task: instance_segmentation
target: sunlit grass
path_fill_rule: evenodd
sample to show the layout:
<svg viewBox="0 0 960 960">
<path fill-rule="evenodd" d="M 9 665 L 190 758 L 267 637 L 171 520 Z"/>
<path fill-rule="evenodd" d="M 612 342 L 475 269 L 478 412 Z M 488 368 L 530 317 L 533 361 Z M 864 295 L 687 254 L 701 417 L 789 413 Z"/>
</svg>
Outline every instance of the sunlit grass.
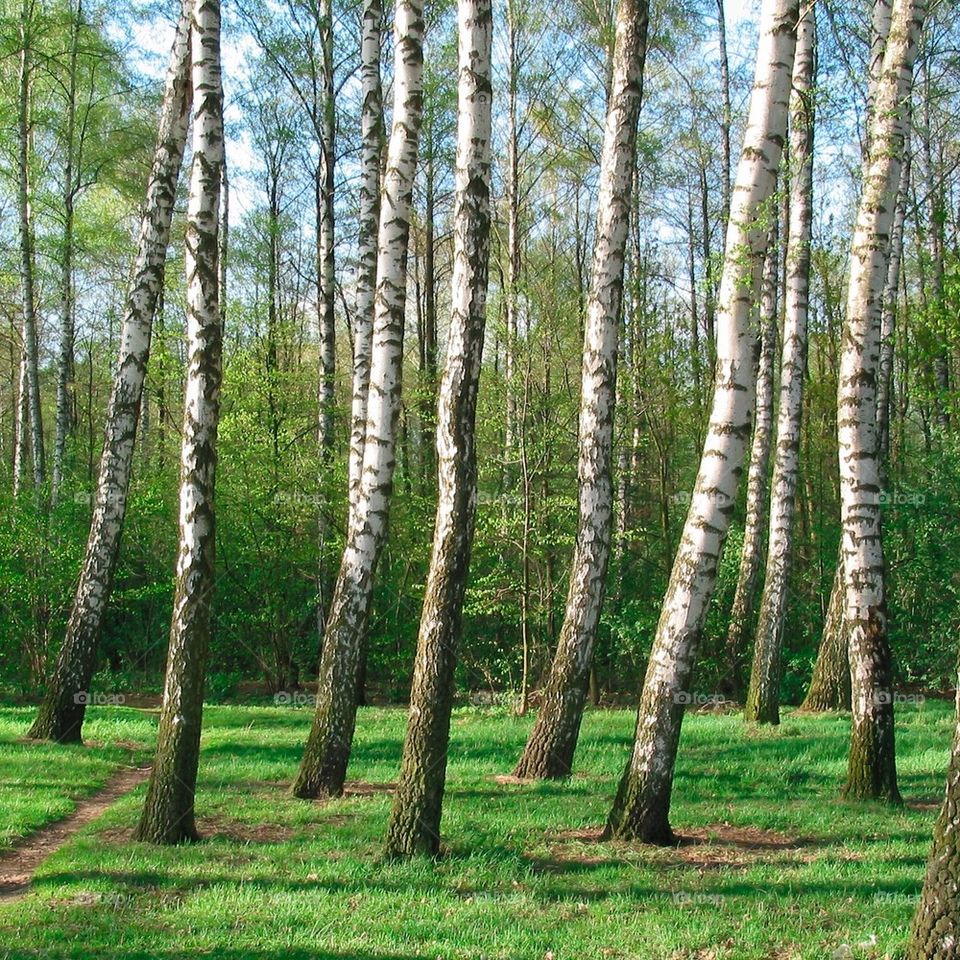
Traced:
<svg viewBox="0 0 960 960">
<path fill-rule="evenodd" d="M 786 715 L 780 729 L 746 729 L 736 715 L 688 715 L 674 791 L 673 826 L 707 841 L 669 850 L 597 843 L 590 832 L 604 821 L 632 737 L 631 711 L 589 712 L 584 724 L 576 774 L 568 783 L 500 784 L 493 777 L 511 770 L 532 719 L 468 708 L 455 713 L 443 831 L 448 850 L 441 862 L 382 862 L 380 854 L 391 798 L 381 787 L 325 804 L 303 803 L 287 793 L 310 719 L 309 710 L 250 707 L 208 707 L 197 806 L 204 843 L 177 849 L 156 849 L 129 841 L 145 788 L 124 798 L 44 864 L 26 898 L 0 907 L 0 956 L 188 958 L 208 953 L 219 958 L 402 960 L 417 958 L 524 960 L 604 958 L 798 958 L 897 956 L 921 882 L 936 804 L 941 793 L 952 723 L 950 704 L 901 709 L 898 742 L 902 789 L 909 804 L 901 810 L 839 802 L 849 725 L 847 717 Z M 0 825 L 7 838 L 70 809 L 71 797 L 94 790 L 131 751 L 107 741 L 153 742 L 155 717 L 123 708 L 92 709 L 87 735 L 106 745 L 82 749 L 18 744 L 30 718 L 24 709 L 0 712 Z M 405 717 L 401 709 L 362 709 L 350 777 L 374 786 L 388 784 L 396 775 Z"/>
</svg>

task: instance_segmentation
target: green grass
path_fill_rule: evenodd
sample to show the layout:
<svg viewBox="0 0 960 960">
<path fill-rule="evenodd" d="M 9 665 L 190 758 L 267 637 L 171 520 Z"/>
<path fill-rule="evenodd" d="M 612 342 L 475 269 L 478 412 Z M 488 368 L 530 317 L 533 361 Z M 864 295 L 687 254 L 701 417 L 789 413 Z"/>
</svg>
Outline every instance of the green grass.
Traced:
<svg viewBox="0 0 960 960">
<path fill-rule="evenodd" d="M 443 831 L 450 850 L 442 862 L 383 863 L 379 857 L 391 798 L 382 792 L 315 805 L 292 799 L 285 789 L 295 771 L 310 717 L 305 709 L 208 707 L 197 805 L 205 842 L 180 849 L 160 849 L 129 842 L 145 788 L 119 801 L 44 864 L 26 898 L 0 906 L 0 956 L 131 958 L 256 957 L 271 960 L 481 960 L 586 960 L 590 958 L 863 958 L 899 955 L 917 897 L 944 775 L 953 721 L 949 704 L 901 709 L 898 736 L 902 790 L 908 802 L 924 801 L 924 809 L 845 804 L 839 800 L 849 725 L 847 718 L 787 716 L 779 730 L 746 730 L 737 716 L 690 715 L 685 722 L 674 792 L 673 823 L 676 830 L 748 828 L 763 830 L 754 845 L 715 842 L 668 850 L 592 842 L 568 833 L 602 825 L 630 742 L 633 717 L 629 711 L 589 712 L 584 724 L 576 776 L 566 783 L 502 786 L 491 777 L 510 770 L 532 721 L 466 708 L 455 713 Z M 0 712 L 0 771 L 3 787 L 0 823 L 6 837 L 66 811 L 72 795 L 93 790 L 130 750 L 109 745 L 88 749 L 18 745 L 30 717 L 23 709 Z M 395 779 L 405 716 L 401 710 L 362 709 L 350 777 L 377 784 Z M 91 710 L 90 739 L 152 741 L 154 717 L 121 707 Z"/>
<path fill-rule="evenodd" d="M 22 741 L 34 714 L 21 709 L 0 708 L 0 853 L 14 842 L 49 822 L 61 819 L 73 811 L 76 800 L 93 793 L 104 784 L 121 764 L 130 765 L 149 761 L 155 739 L 155 723 L 150 715 L 136 711 L 92 710 L 84 733 L 88 740 L 87 746 L 60 746 Z"/>
</svg>

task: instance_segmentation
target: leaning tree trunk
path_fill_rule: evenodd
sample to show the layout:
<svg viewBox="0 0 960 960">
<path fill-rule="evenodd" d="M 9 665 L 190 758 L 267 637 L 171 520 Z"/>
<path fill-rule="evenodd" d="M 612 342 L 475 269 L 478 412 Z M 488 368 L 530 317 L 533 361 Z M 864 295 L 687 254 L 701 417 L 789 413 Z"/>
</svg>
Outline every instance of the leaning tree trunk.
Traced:
<svg viewBox="0 0 960 960">
<path fill-rule="evenodd" d="M 214 494 L 219 403 L 222 374 L 222 329 L 219 312 L 218 236 L 223 152 L 223 101 L 220 60 L 220 0 L 194 0 L 191 36 L 194 99 L 193 158 L 186 222 L 185 261 L 187 296 L 187 369 L 185 386 L 179 521 L 179 550 L 163 704 L 159 721 L 157 749 L 142 816 L 135 835 L 137 840 L 168 844 L 197 839 L 194 810 L 212 596 L 214 588 L 215 530 Z"/>
<path fill-rule="evenodd" d="M 395 461 L 395 440 L 400 404 L 407 262 L 411 202 L 422 113 L 423 25 L 422 0 L 400 0 L 395 17 L 395 55 L 394 118 L 383 185 L 378 247 L 376 303 L 373 331 L 365 449 L 358 498 L 350 513 L 346 542 L 325 631 L 314 720 L 293 792 L 304 799 L 342 793 L 352 742 L 357 706 L 357 678 L 377 563 L 385 540 Z"/>
<path fill-rule="evenodd" d="M 764 0 L 755 80 L 745 138 L 732 201 L 718 308 L 716 383 L 712 414 L 696 485 L 656 631 L 640 703 L 633 747 L 608 822 L 606 835 L 660 843 L 670 843 L 669 804 L 683 712 L 696 651 L 716 579 L 720 554 L 737 498 L 739 481 L 750 435 L 755 387 L 755 337 L 751 322 L 751 305 L 759 288 L 768 236 L 760 215 L 774 191 L 786 129 L 799 0 Z"/>
<path fill-rule="evenodd" d="M 843 575 L 843 557 L 842 549 L 838 553 L 838 557 L 817 658 L 814 667 L 809 689 L 800 709 L 809 712 L 825 712 L 851 709 L 851 686 L 848 639 L 844 621 L 845 585 Z"/>
<path fill-rule="evenodd" d="M 610 548 L 612 508 L 612 438 L 616 382 L 617 348 L 636 149 L 637 124 L 642 98 L 642 83 L 647 44 L 648 0 L 621 0 L 618 16 L 611 93 L 608 105 L 597 207 L 598 211 L 592 275 L 584 334 L 578 465 L 579 505 L 578 528 L 564 618 L 556 652 L 534 727 L 514 773 L 523 778 L 557 778 L 570 773 L 583 713 L 602 602 Z"/>
<path fill-rule="evenodd" d="M 765 260 L 760 301 L 761 344 L 757 376 L 756 409 L 748 473 L 744 538 L 726 642 L 726 654 L 729 686 L 735 695 L 742 694 L 742 668 L 745 649 L 749 641 L 756 600 L 756 593 L 763 552 L 763 534 L 767 519 L 769 488 L 769 464 L 772 438 L 774 382 L 778 338 L 779 226 L 773 226 L 770 231 L 768 251 Z M 751 704 L 749 696 L 746 707 L 747 718 L 751 719 Z M 776 211 L 771 213 L 776 222 Z"/>
<path fill-rule="evenodd" d="M 20 279 L 22 310 L 22 335 L 26 366 L 26 388 L 32 458 L 34 487 L 38 490 L 42 487 L 45 477 L 44 439 L 40 398 L 39 373 L 39 350 L 37 328 L 35 284 L 35 242 L 30 175 L 32 130 L 31 108 L 33 0 L 23 0 L 20 25 L 21 49 L 20 54 L 18 113 L 18 192 Z"/>
<path fill-rule="evenodd" d="M 383 9 L 381 0 L 364 0 L 362 19 L 360 82 L 362 90 L 361 137 L 361 180 L 359 194 L 359 221 L 354 339 L 351 433 L 348 474 L 350 508 L 358 498 L 365 441 L 371 355 L 371 340 L 375 308 L 374 301 L 377 277 L 377 234 L 380 211 L 380 161 L 383 138 L 383 100 L 380 67 Z"/>
<path fill-rule="evenodd" d="M 189 121 L 191 94 L 189 67 L 189 25 L 192 0 L 184 0 L 170 60 L 153 164 L 147 186 L 136 261 L 129 289 L 120 340 L 120 352 L 106 417 L 105 436 L 92 519 L 83 565 L 63 645 L 37 717 L 29 733 L 32 738 L 72 742 L 80 741 L 87 692 L 94 669 L 97 643 L 117 561 L 154 314 L 162 286 L 171 221 Z"/>
<path fill-rule="evenodd" d="M 780 663 L 788 581 L 793 549 L 793 533 L 803 408 L 803 384 L 806 362 L 813 182 L 814 99 L 813 94 L 816 36 L 815 9 L 807 8 L 798 25 L 791 100 L 790 147 L 790 168 L 791 172 L 780 397 L 777 426 L 777 442 L 771 490 L 770 516 L 766 567 L 754 644 L 754 656 L 745 719 L 763 723 L 779 723 Z"/>
<path fill-rule="evenodd" d="M 913 920 L 911 936 L 906 953 L 907 960 L 954 960 L 960 946 L 960 701 L 958 701 L 958 715 L 948 772 L 945 799 L 934 828 L 933 843 L 920 900 Z"/>
<path fill-rule="evenodd" d="M 439 396 L 437 432 L 438 500 L 432 555 L 420 625 L 408 724 L 399 781 L 388 829 L 386 848 L 388 856 L 438 853 L 457 647 L 462 625 L 462 611 L 467 581 L 477 498 L 475 418 L 484 338 L 489 257 L 491 161 L 491 54 L 493 14 L 491 0 L 460 0 L 458 7 L 459 31 L 459 97 L 451 320 L 445 368 Z"/>
<path fill-rule="evenodd" d="M 911 89 L 913 66 L 926 9 L 925 0 L 895 0 L 869 136 L 870 154 L 853 238 L 838 399 L 838 431 L 845 588 L 845 622 L 849 637 L 853 722 L 845 796 L 900 801 L 896 778 L 891 657 L 887 632 L 880 498 L 880 453 L 877 441 L 877 381 L 880 347 L 880 300 L 886 282 L 895 205 L 899 186 L 905 134 L 904 114 Z"/>
</svg>

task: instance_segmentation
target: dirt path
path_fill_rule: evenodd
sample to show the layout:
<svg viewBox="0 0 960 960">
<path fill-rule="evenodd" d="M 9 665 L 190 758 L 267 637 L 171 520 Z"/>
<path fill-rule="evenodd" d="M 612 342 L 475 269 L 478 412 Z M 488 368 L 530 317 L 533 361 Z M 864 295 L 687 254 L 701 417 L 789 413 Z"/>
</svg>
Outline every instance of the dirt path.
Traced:
<svg viewBox="0 0 960 960">
<path fill-rule="evenodd" d="M 139 768 L 125 768 L 117 772 L 99 791 L 88 797 L 77 801 L 76 810 L 65 818 L 43 827 L 21 840 L 11 849 L 0 856 L 0 903 L 17 899 L 25 894 L 36 870 L 47 858 L 55 853 L 82 827 L 99 817 L 111 804 L 146 780 L 150 771 L 149 767 Z"/>
</svg>

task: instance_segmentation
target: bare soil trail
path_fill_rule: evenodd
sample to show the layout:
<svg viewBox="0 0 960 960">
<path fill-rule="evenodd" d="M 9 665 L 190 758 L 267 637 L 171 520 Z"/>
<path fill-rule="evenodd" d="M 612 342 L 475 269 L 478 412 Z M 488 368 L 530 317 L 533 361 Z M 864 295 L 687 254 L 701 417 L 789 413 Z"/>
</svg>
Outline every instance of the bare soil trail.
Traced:
<svg viewBox="0 0 960 960">
<path fill-rule="evenodd" d="M 148 767 L 122 768 L 98 791 L 90 796 L 77 801 L 76 809 L 65 818 L 42 827 L 16 843 L 14 847 L 0 856 L 0 903 L 17 899 L 26 893 L 37 869 L 46 859 L 54 854 L 76 833 L 84 826 L 96 819 L 117 800 L 145 781 L 151 772 Z"/>
</svg>

